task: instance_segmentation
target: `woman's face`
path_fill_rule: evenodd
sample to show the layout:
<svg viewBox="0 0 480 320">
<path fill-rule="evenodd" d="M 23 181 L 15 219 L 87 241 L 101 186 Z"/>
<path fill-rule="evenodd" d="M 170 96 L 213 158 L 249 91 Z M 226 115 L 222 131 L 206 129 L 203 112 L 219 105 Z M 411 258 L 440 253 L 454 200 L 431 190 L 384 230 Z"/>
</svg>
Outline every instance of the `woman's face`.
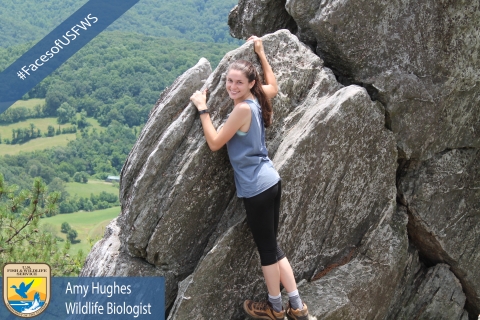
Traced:
<svg viewBox="0 0 480 320">
<path fill-rule="evenodd" d="M 228 93 L 230 98 L 234 100 L 235 102 L 239 101 L 240 102 L 250 97 L 250 90 L 253 86 L 255 84 L 255 80 L 249 83 L 247 77 L 239 70 L 232 69 L 227 73 L 226 80 L 226 89 Z"/>
</svg>

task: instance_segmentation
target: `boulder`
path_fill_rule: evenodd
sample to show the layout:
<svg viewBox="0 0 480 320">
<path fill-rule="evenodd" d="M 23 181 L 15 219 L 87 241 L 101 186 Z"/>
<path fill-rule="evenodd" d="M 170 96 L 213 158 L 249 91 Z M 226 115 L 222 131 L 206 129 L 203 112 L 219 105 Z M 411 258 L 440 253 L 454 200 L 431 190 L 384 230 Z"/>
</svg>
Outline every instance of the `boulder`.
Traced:
<svg viewBox="0 0 480 320">
<path fill-rule="evenodd" d="M 455 149 L 439 154 L 427 161 L 410 161 L 402 168 L 399 183 L 399 193 L 402 201 L 406 206 L 410 217 L 408 227 L 410 237 L 423 255 L 432 263 L 444 262 L 450 266 L 451 270 L 461 282 L 468 300 L 469 308 L 480 314 L 480 280 L 478 276 L 480 272 L 480 235 L 476 229 L 480 222 L 480 151 L 476 149 Z"/>
<path fill-rule="evenodd" d="M 288 0 L 284 6 L 298 26 L 297 37 L 314 48 L 316 52 L 335 73 L 343 84 L 356 83 L 366 86 L 374 99 L 381 101 L 387 112 L 387 127 L 394 131 L 401 158 L 427 159 L 435 154 L 449 149 L 480 146 L 480 112 L 478 106 L 480 95 L 477 85 L 480 80 L 479 68 L 480 36 L 478 29 L 480 22 L 479 2 L 423 1 L 341 0 Z M 238 4 L 248 9 L 248 16 L 255 16 L 258 22 L 270 13 L 262 8 L 277 1 L 255 0 L 245 0 Z M 257 36 L 269 31 L 279 23 L 269 24 L 262 26 L 253 23 Z M 236 19 L 231 29 L 240 30 L 242 22 Z M 248 18 L 242 23 L 246 26 L 252 25 Z"/>
<path fill-rule="evenodd" d="M 392 311 L 385 319 L 423 319 L 468 320 L 468 313 L 464 309 L 466 298 L 459 281 L 451 271 L 449 266 L 445 264 L 437 264 L 436 266 L 426 269 L 418 262 L 418 255 L 415 251 L 414 257 L 416 258 L 414 264 L 417 268 L 410 270 L 415 272 L 407 273 L 411 280 L 406 285 L 402 287 L 402 295 L 398 297 L 397 303 Z"/>
<path fill-rule="evenodd" d="M 341 85 L 335 75 L 313 51 L 287 30 L 281 30 L 263 37 L 266 54 L 277 79 L 280 91 L 274 99 L 274 124 L 265 132 L 269 154 L 282 178 L 282 202 L 278 239 L 291 263 L 302 294 L 314 317 L 324 318 L 387 319 L 391 317 L 418 315 L 426 318 L 441 314 L 465 320 L 465 296 L 472 315 L 477 309 L 478 285 L 474 268 L 467 270 L 467 266 L 478 261 L 474 231 L 454 241 L 448 240 L 467 228 L 467 221 L 475 223 L 478 210 L 478 150 L 473 148 L 449 150 L 439 154 L 435 144 L 450 143 L 434 136 L 431 143 L 416 136 L 414 129 L 400 134 L 413 135 L 407 144 L 393 128 L 398 124 L 385 102 L 395 94 L 392 85 L 398 77 L 388 78 L 395 71 L 408 78 L 403 70 L 356 73 L 376 79 L 388 89 L 378 89 L 377 97 L 382 103 L 372 100 L 372 86 Z M 165 276 L 168 319 L 245 319 L 241 305 L 244 299 L 263 299 L 266 292 L 257 251 L 245 220 L 243 202 L 236 197 L 232 170 L 225 148 L 212 153 L 207 146 L 196 110 L 189 98 L 195 90 L 209 89 L 208 105 L 214 126 L 219 129 L 234 106 L 224 88 L 226 71 L 231 62 L 238 59 L 252 60 L 260 72 L 261 68 L 250 42 L 227 54 L 213 72 L 205 59 L 182 75 L 162 94 L 121 172 L 120 194 L 122 213 L 110 226 L 103 240 L 92 249 L 82 275 L 125 275 L 144 274 Z M 316 41 L 314 30 L 301 25 L 292 13 L 299 26 L 298 33 L 305 41 Z M 417 90 L 422 95 L 424 82 L 418 80 L 414 86 L 398 86 L 399 92 Z M 310 13 L 316 0 L 294 8 Z M 442 213 L 436 220 L 429 213 L 430 207 Z M 321 7 L 333 9 L 342 6 L 333 1 Z M 446 191 L 445 202 L 441 202 L 433 195 Z M 292 10 L 295 1 L 286 1 L 287 10 Z M 437 207 L 440 203 L 447 207 L 443 212 Z M 446 227 L 456 231 L 448 234 Z"/>
<path fill-rule="evenodd" d="M 295 93 L 302 98 L 290 99 L 297 103 L 287 116 L 276 119 L 273 130 L 283 134 L 278 148 L 274 148 L 273 161 L 282 178 L 282 199 L 279 236 L 279 241 L 292 264 L 297 280 L 307 280 L 327 270 L 340 261 L 351 258 L 366 239 L 366 235 L 391 221 L 395 207 L 395 175 L 397 154 L 393 135 L 384 128 L 384 117 L 381 106 L 371 101 L 365 89 L 358 86 L 340 87 L 328 69 L 319 68 L 311 86 L 301 88 Z M 233 199 L 222 220 L 231 222 L 231 227 L 221 235 L 199 262 L 193 273 L 183 282 L 169 319 L 240 319 L 244 317 L 242 301 L 249 298 L 259 299 L 264 298 L 266 290 L 260 268 L 259 258 L 249 230 L 241 214 L 243 207 L 241 201 Z M 407 238 L 406 233 L 406 219 L 396 227 L 403 236 L 395 238 L 395 251 L 390 260 L 391 273 L 379 275 L 378 287 L 392 287 L 391 294 L 396 285 L 388 285 L 394 275 L 400 279 L 402 269 L 402 261 L 406 259 Z M 278 72 L 279 96 L 283 97 L 290 84 L 282 71 Z M 264 38 L 265 42 L 288 33 L 280 32 Z M 373 303 L 379 295 L 371 295 L 365 303 Z M 221 224 L 220 230 L 225 230 L 229 223 Z M 269 145 L 274 144 L 277 139 L 272 138 Z M 217 301 L 213 305 L 204 301 Z M 337 288 L 340 292 L 345 288 L 341 286 Z M 383 305 L 383 314 L 388 310 Z M 382 235 L 388 231 L 378 231 Z"/>
<path fill-rule="evenodd" d="M 389 310 L 388 302 L 395 296 L 397 284 L 402 277 L 407 266 L 408 258 L 408 242 L 406 229 L 407 217 L 405 213 L 398 211 L 393 216 L 391 212 L 366 235 L 356 251 L 350 261 L 346 260 L 337 264 L 314 277 L 313 281 L 301 284 L 299 288 L 303 299 L 308 306 L 310 315 L 316 319 L 391 319 L 386 316 Z"/>
<path fill-rule="evenodd" d="M 285 4 L 286 0 L 276 1 L 272 0 L 266 1 L 258 1 L 254 2 L 246 0 L 240 0 L 238 4 L 231 11 L 228 17 L 228 23 L 232 37 L 247 39 L 252 35 L 263 35 L 274 32 L 281 29 L 287 29 L 294 34 L 297 30 L 297 26 L 295 22 L 285 9 Z"/>
<path fill-rule="evenodd" d="M 227 54 L 212 75 L 208 61 L 201 59 L 197 65 L 178 78 L 173 85 L 164 92 L 151 113 L 148 121 L 122 169 L 120 191 L 122 210 L 117 222 L 120 228 L 120 250 L 133 257 L 141 258 L 165 274 L 173 274 L 173 278 L 167 278 L 167 297 L 176 292 L 177 283 L 192 273 L 201 258 L 230 223 L 225 216 L 229 211 L 228 206 L 236 198 L 232 171 L 225 148 L 213 154 L 207 146 L 195 107 L 189 101 L 190 96 L 196 89 L 209 88 L 208 104 L 215 127 L 219 127 L 233 107 L 224 87 L 226 69 L 231 61 L 242 58 L 255 62 L 257 69 L 261 69 L 251 43 L 247 44 Z M 284 119 L 308 96 L 304 87 L 319 86 L 325 92 L 333 92 L 342 86 L 335 81 L 333 74 L 328 69 L 322 70 L 322 61 L 287 31 L 282 31 L 264 39 L 266 52 L 277 75 L 282 91 L 275 100 L 275 114 L 276 124 L 267 132 L 268 140 L 272 142 L 272 154 L 278 146 L 287 127 L 282 126 Z M 95 248 L 89 255 L 101 257 L 95 253 L 101 248 Z M 291 68 L 291 63 L 297 63 L 297 68 Z"/>
</svg>

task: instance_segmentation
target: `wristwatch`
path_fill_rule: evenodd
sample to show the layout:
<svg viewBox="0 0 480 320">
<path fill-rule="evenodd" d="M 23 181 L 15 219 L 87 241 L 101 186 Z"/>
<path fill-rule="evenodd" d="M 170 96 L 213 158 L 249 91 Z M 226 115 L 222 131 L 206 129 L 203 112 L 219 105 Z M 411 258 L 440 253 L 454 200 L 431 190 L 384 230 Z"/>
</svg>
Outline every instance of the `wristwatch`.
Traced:
<svg viewBox="0 0 480 320">
<path fill-rule="evenodd" d="M 205 110 L 200 110 L 199 113 L 199 115 L 201 115 L 205 113 L 209 113 L 209 110 L 207 109 L 203 109 Z"/>
</svg>

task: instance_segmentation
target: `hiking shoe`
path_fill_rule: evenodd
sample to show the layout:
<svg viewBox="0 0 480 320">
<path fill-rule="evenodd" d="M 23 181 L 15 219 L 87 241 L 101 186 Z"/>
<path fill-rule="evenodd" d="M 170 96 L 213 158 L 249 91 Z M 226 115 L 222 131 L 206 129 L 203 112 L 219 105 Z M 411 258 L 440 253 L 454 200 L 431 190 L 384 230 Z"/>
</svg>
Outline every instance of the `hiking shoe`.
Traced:
<svg viewBox="0 0 480 320">
<path fill-rule="evenodd" d="M 303 309 L 301 310 L 297 309 L 293 309 L 290 304 L 290 302 L 288 302 L 288 306 L 286 314 L 288 319 L 291 320 L 307 320 L 309 319 L 308 314 L 308 309 L 306 304 L 304 302 L 303 305 Z"/>
<path fill-rule="evenodd" d="M 246 300 L 243 305 L 245 312 L 251 317 L 255 319 L 283 320 L 284 320 L 285 312 L 284 310 L 277 312 L 274 310 L 272 304 L 268 301 L 255 302 L 251 300 Z"/>
</svg>

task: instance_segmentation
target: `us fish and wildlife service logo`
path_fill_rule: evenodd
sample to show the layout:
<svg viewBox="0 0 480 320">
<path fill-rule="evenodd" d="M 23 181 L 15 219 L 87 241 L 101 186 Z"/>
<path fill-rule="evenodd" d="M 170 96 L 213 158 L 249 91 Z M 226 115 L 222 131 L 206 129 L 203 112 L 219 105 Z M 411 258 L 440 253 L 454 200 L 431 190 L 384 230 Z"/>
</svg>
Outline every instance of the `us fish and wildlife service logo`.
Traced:
<svg viewBox="0 0 480 320">
<path fill-rule="evenodd" d="M 50 301 L 51 279 L 51 270 L 49 264 L 29 263 L 11 263 L 5 265 L 3 271 L 3 300 L 8 310 L 15 315 L 20 317 L 27 318 L 33 317 L 42 313 L 47 307 Z"/>
</svg>

